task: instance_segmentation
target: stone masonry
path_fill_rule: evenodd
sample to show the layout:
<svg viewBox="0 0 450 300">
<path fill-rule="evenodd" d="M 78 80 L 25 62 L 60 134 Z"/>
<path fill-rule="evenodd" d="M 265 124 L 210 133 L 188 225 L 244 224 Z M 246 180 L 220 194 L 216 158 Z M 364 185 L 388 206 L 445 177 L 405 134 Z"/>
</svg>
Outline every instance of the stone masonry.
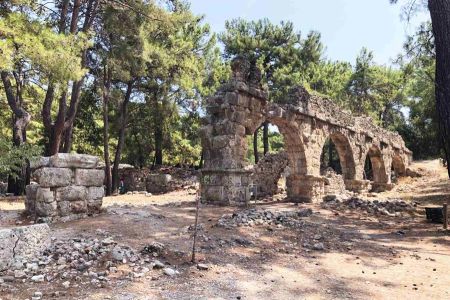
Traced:
<svg viewBox="0 0 450 300">
<path fill-rule="evenodd" d="M 270 153 L 261 158 L 258 162 L 254 167 L 253 172 L 251 178 L 253 182 L 257 189 L 257 196 L 270 196 L 276 194 L 278 191 L 278 182 L 283 172 L 288 165 L 289 160 L 286 152 L 282 151 L 278 153 Z"/>
<path fill-rule="evenodd" d="M 243 205 L 250 199 L 251 171 L 247 169 L 246 155 L 248 146 L 246 136 L 252 134 L 263 122 L 267 121 L 277 126 L 285 141 L 284 147 L 288 156 L 290 172 L 286 184 L 288 198 L 295 202 L 307 202 L 320 201 L 325 194 L 326 178 L 320 175 L 320 158 L 323 146 L 329 137 L 335 145 L 340 159 L 346 189 L 357 192 L 371 188 L 378 191 L 391 188 L 391 167 L 401 175 L 412 160 L 412 153 L 407 147 L 399 134 L 381 128 L 375 125 L 370 117 L 362 116 L 355 116 L 339 107 L 329 99 L 310 94 L 304 87 L 293 88 L 282 105 L 269 102 L 269 95 L 260 83 L 261 75 L 259 70 L 242 57 L 238 57 L 232 61 L 232 76 L 229 82 L 221 86 L 216 94 L 207 100 L 206 114 L 201 132 L 204 155 L 204 166 L 202 170 L 201 185 L 202 200 L 211 203 L 226 205 Z M 365 158 L 370 157 L 374 174 L 373 182 L 364 179 L 363 175 Z"/>
<path fill-rule="evenodd" d="M 26 186 L 26 212 L 38 219 L 70 218 L 72 217 L 94 213 L 99 211 L 102 205 L 102 201 L 104 194 L 104 189 L 103 184 L 105 175 L 103 169 L 97 169 L 99 159 L 94 156 L 79 154 L 69 154 L 61 153 L 50 157 L 43 157 L 31 167 L 34 169 L 33 175 L 38 183 Z"/>
</svg>

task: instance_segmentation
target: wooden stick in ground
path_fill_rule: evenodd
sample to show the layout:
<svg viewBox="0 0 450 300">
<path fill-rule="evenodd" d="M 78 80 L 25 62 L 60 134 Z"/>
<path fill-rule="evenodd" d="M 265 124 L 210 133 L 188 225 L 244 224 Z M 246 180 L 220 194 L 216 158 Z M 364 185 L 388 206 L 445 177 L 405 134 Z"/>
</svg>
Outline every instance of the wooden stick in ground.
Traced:
<svg viewBox="0 0 450 300">
<path fill-rule="evenodd" d="M 443 225 L 445 230 L 449 229 L 448 228 L 448 199 L 446 204 L 445 202 L 443 205 Z"/>
<path fill-rule="evenodd" d="M 200 195 L 201 194 L 197 193 L 196 200 L 196 209 L 195 222 L 193 238 L 193 243 L 192 256 L 192 260 L 191 258 L 192 263 L 195 263 L 196 244 L 197 233 L 197 229 L 199 212 Z"/>
</svg>

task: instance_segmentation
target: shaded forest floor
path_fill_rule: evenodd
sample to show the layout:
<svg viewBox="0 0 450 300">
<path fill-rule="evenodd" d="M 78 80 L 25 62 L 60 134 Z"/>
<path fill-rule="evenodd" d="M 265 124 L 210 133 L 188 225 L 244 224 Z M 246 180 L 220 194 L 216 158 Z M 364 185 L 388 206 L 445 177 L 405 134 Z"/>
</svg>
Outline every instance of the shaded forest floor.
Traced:
<svg viewBox="0 0 450 300">
<path fill-rule="evenodd" d="M 105 234 L 120 244 L 126 245 L 138 251 L 148 244 L 156 241 L 164 244 L 166 251 L 157 259 L 180 273 L 173 276 L 167 276 L 160 270 L 151 268 L 144 276 L 133 278 L 127 275 L 132 272 L 129 265 L 118 266 L 118 271 L 109 275 L 110 281 L 105 285 L 75 284 L 68 288 L 62 286 L 62 279 L 39 283 L 16 281 L 11 283 L 12 288 L 0 292 L 0 299 L 29 299 L 37 290 L 44 294 L 43 299 L 291 299 L 450 299 L 450 234 L 442 231 L 442 225 L 426 223 L 422 206 L 439 205 L 450 196 L 450 183 L 446 176 L 446 170 L 435 161 L 416 162 L 413 167 L 427 174 L 419 178 L 401 178 L 399 183 L 392 191 L 366 195 L 367 199 L 401 199 L 419 203 L 416 214 L 393 217 L 372 215 L 357 210 L 337 211 L 325 208 L 319 204 L 294 204 L 274 201 L 258 204 L 253 207 L 273 212 L 299 210 L 310 207 L 314 213 L 299 220 L 298 226 L 258 224 L 251 226 L 218 226 L 218 220 L 244 208 L 201 206 L 198 260 L 208 266 L 208 270 L 199 270 L 195 264 L 189 263 L 192 245 L 192 226 L 195 214 L 195 196 L 183 190 L 159 196 L 132 195 L 104 198 L 105 212 L 95 217 L 65 223 L 51 224 L 55 240 L 68 240 L 76 238 L 104 238 Z M 0 226 L 14 226 L 20 218 L 23 202 L 0 201 Z M 310 247 L 319 242 L 321 247 Z"/>
</svg>

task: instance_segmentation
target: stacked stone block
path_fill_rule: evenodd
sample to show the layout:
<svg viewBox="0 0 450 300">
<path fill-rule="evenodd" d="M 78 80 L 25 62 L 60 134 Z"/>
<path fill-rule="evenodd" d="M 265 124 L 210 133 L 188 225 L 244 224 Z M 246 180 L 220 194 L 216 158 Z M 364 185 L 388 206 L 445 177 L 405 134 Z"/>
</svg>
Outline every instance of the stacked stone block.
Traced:
<svg viewBox="0 0 450 300">
<path fill-rule="evenodd" d="M 41 158 L 32 168 L 34 169 L 33 176 L 38 183 L 26 186 L 26 210 L 28 214 L 40 218 L 47 218 L 51 219 L 61 217 L 67 217 L 94 213 L 100 210 L 104 193 L 103 183 L 105 174 L 103 169 L 97 169 L 99 159 L 95 156 L 79 154 L 69 154 L 62 153 L 49 157 Z"/>
</svg>

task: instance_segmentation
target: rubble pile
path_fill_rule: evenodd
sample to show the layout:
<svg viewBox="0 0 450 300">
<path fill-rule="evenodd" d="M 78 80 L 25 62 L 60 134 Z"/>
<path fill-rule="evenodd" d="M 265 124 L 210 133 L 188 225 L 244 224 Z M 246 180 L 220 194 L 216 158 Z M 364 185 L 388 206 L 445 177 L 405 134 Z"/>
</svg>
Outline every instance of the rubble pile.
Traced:
<svg viewBox="0 0 450 300">
<path fill-rule="evenodd" d="M 194 187 L 197 183 L 197 171 L 191 168 L 163 167 L 157 170 L 151 170 L 147 168 L 142 169 L 130 168 L 124 168 L 119 170 L 119 176 L 123 180 L 126 192 L 134 192 L 143 191 L 154 194 L 159 194 L 187 188 Z"/>
<path fill-rule="evenodd" d="M 401 216 L 406 213 L 411 213 L 415 211 L 417 204 L 413 203 L 414 204 L 408 203 L 402 200 L 385 200 L 387 201 L 371 200 L 361 199 L 356 197 L 352 197 L 348 199 L 342 200 L 336 197 L 325 197 L 321 207 L 326 208 L 330 208 L 338 210 L 361 210 L 374 215 Z"/>
<path fill-rule="evenodd" d="M 337 195 L 346 193 L 346 189 L 344 180 L 341 174 L 337 174 L 332 168 L 327 168 L 323 173 L 325 180 L 324 187 L 326 196 L 327 195 Z"/>
<path fill-rule="evenodd" d="M 289 160 L 286 152 L 283 151 L 278 153 L 272 154 L 267 154 L 261 159 L 258 162 L 254 167 L 252 177 L 253 182 L 257 187 L 258 191 L 258 196 L 274 195 L 278 193 L 278 182 L 283 172 L 288 165 Z"/>
<path fill-rule="evenodd" d="M 91 238 L 77 238 L 65 240 L 57 240 L 53 238 L 50 246 L 39 258 L 23 260 L 0 273 L 0 291 L 4 289 L 15 289 L 11 284 L 18 281 L 35 283 L 46 282 L 56 283 L 66 288 L 83 286 L 89 284 L 99 287 L 110 285 L 113 280 L 130 280 L 143 277 L 153 269 L 161 269 L 160 273 L 172 276 L 179 273 L 175 270 L 170 268 L 155 258 L 160 256 L 165 246 L 160 243 L 153 243 L 145 247 L 140 253 L 128 246 L 116 243 L 111 236 L 103 239 Z"/>
<path fill-rule="evenodd" d="M 298 227 L 302 221 L 301 218 L 308 217 L 313 213 L 311 209 L 301 209 L 290 211 L 274 211 L 263 209 L 250 208 L 252 209 L 247 209 L 234 213 L 231 215 L 224 215 L 217 221 L 217 226 L 226 228 L 242 226 L 267 225 L 280 225 L 292 227 Z"/>
</svg>

